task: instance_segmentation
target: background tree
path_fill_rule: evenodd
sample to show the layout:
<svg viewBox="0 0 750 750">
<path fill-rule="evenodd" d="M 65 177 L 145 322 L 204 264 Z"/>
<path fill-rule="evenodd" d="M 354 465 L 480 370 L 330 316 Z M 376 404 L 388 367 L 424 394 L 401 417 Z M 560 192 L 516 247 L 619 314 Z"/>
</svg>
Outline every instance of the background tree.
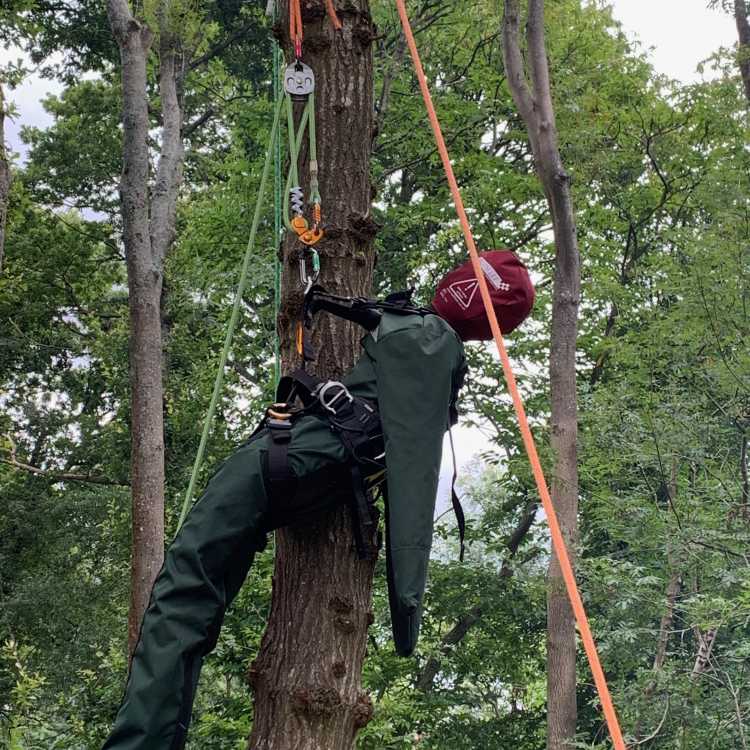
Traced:
<svg viewBox="0 0 750 750">
<path fill-rule="evenodd" d="M 738 63 L 740 70 L 744 87 L 745 95 L 750 106 L 750 21 L 747 19 L 750 13 L 746 0 L 734 0 L 734 13 L 738 34 Z"/>
<path fill-rule="evenodd" d="M 0 80 L 0 274 L 2 272 L 7 214 L 7 208 L 11 179 L 10 162 L 7 151 L 5 141 L 5 128 L 6 106 L 2 83 Z"/>
<path fill-rule="evenodd" d="M 573 551 L 577 541 L 578 488 L 576 355 L 580 290 L 580 263 L 569 175 L 564 168 L 560 155 L 545 41 L 544 0 L 531 0 L 528 7 L 527 30 L 527 66 L 520 49 L 519 4 L 513 0 L 506 0 L 503 24 L 503 57 L 510 90 L 527 128 L 536 167 L 551 214 L 556 250 L 551 323 L 550 360 L 551 447 L 554 457 L 551 494 L 568 548 Z M 561 750 L 574 740 L 576 729 L 576 643 L 575 624 L 557 556 L 553 554 L 549 572 L 547 607 L 548 749 Z"/>
<path fill-rule="evenodd" d="M 743 84 L 746 99 L 750 106 L 750 7 L 746 0 L 713 0 L 708 6 L 713 7 L 721 6 L 726 11 L 733 14 L 737 28 L 738 38 L 737 63 Z"/>
<path fill-rule="evenodd" d="M 172 28 L 174 5 L 167 0 L 159 3 L 157 12 L 159 28 L 159 90 L 161 106 L 162 130 L 159 164 L 152 191 L 150 185 L 148 86 L 147 65 L 153 34 L 148 25 L 134 16 L 125 0 L 109 0 L 108 7 L 109 20 L 121 54 L 123 105 L 123 169 L 120 189 L 124 242 L 128 273 L 130 319 L 132 532 L 131 597 L 128 625 L 130 654 L 134 650 L 153 583 L 163 561 L 164 535 L 164 444 L 162 362 L 163 353 L 161 302 L 165 259 L 174 239 L 177 199 L 183 169 L 182 116 L 179 94 L 182 61 L 179 55 L 178 38 Z"/>
</svg>

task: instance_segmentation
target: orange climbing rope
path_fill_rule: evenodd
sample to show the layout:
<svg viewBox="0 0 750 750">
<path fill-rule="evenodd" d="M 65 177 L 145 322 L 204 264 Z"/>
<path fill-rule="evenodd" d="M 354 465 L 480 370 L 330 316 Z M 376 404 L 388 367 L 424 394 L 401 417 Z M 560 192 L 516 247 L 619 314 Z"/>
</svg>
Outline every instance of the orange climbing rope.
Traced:
<svg viewBox="0 0 750 750">
<path fill-rule="evenodd" d="M 302 45 L 304 36 L 300 0 L 290 0 L 289 5 L 289 13 L 290 39 L 294 46 L 295 56 L 298 61 L 302 56 Z M 332 24 L 336 30 L 342 29 L 342 24 L 336 12 L 333 0 L 325 0 L 327 14 Z"/>
<path fill-rule="evenodd" d="M 301 13 L 300 0 L 290 0 L 289 5 L 289 9 L 290 39 L 294 45 L 295 57 L 299 60 L 302 55 L 303 27 Z"/>
<path fill-rule="evenodd" d="M 621 730 L 576 581 L 575 576 L 553 503 L 550 495 L 524 408 L 481 266 L 472 232 L 453 170 L 416 45 L 406 9 L 404 0 L 396 0 L 401 22 L 414 64 L 421 91 L 466 242 L 492 332 L 501 360 L 504 373 L 518 419 L 523 440 L 531 465 L 539 493 L 549 524 L 553 547 L 559 561 L 567 591 L 586 653 L 588 658 L 615 750 L 627 750 Z"/>
<path fill-rule="evenodd" d="M 326 0 L 326 7 L 329 18 L 331 22 L 336 30 L 340 30 L 342 27 L 341 21 L 339 19 L 334 6 L 333 0 Z"/>
</svg>

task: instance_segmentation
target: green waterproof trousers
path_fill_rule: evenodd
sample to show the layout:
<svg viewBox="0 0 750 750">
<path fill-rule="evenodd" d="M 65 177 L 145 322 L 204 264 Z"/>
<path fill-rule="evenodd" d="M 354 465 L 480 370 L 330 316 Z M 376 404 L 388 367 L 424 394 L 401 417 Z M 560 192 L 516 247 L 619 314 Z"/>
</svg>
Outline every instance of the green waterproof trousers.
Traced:
<svg viewBox="0 0 750 750">
<path fill-rule="evenodd" d="M 183 748 L 202 660 L 215 645 L 226 608 L 237 594 L 256 552 L 264 548 L 268 531 L 284 525 L 304 524 L 327 509 L 351 497 L 351 468 L 347 451 L 326 420 L 309 414 L 294 422 L 288 456 L 297 487 L 269 488 L 263 478 L 269 435 L 261 431 L 226 461 L 193 509 L 168 552 L 145 615 L 122 706 L 104 750 L 177 750 Z M 403 657 L 412 654 L 417 644 L 427 572 L 443 438 L 466 366 L 461 341 L 445 321 L 433 314 L 398 315 L 385 312 L 377 329 L 363 339 L 363 355 L 343 380 L 353 395 L 377 402 L 383 430 L 387 471 L 386 518 L 386 567 L 395 649 Z"/>
<path fill-rule="evenodd" d="M 210 481 L 205 492 L 192 509 L 166 556 L 164 565 L 156 581 L 133 658 L 124 698 L 104 750 L 180 750 L 185 744 L 195 691 L 204 657 L 214 648 L 227 607 L 238 593 L 256 553 L 264 548 L 268 531 L 280 526 L 301 523 L 338 503 L 344 502 L 351 492 L 351 475 L 346 451 L 325 420 L 306 415 L 294 424 L 289 450 L 289 462 L 299 484 L 287 497 L 274 498 L 268 491 L 264 477 L 264 464 L 269 436 L 264 430 L 232 454 Z"/>
</svg>

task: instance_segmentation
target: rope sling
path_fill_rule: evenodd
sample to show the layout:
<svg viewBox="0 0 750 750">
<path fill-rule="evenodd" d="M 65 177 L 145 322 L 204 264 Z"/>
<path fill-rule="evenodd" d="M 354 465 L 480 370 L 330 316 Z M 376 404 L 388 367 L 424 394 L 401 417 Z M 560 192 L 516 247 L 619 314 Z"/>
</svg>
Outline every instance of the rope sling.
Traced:
<svg viewBox="0 0 750 750">
<path fill-rule="evenodd" d="M 558 559 L 568 595 L 602 706 L 602 710 L 615 750 L 627 750 L 618 719 L 598 653 L 567 548 L 539 458 L 536 446 L 479 259 L 476 245 L 434 106 L 409 19 L 404 0 L 395 0 L 404 34 L 408 45 L 424 102 L 465 240 L 519 425 L 522 438 L 549 526 L 553 549 Z M 223 383 L 224 370 L 238 319 L 250 261 L 254 248 L 263 199 L 277 141 L 282 105 L 287 101 L 287 119 L 291 163 L 284 198 L 284 224 L 304 241 L 303 232 L 319 231 L 321 236 L 315 141 L 314 99 L 311 91 L 297 129 L 295 129 L 292 100 L 287 90 L 287 97 L 275 96 L 274 117 L 256 202 L 249 238 L 241 269 L 238 286 L 196 458 L 178 522 L 178 531 L 187 514 L 193 495 Z M 293 189 L 299 185 L 297 165 L 303 135 L 306 127 L 310 138 L 311 198 L 313 205 L 313 229 L 303 228 L 302 222 L 294 223 L 301 215 L 301 204 Z M 301 57 L 303 32 L 299 0 L 290 0 L 290 34 L 298 64 Z M 275 214 L 278 223 L 280 154 L 276 150 L 276 195 Z M 341 28 L 331 0 L 326 0 L 326 7 L 332 22 L 337 29 Z M 301 279 L 308 284 L 307 291 L 313 283 L 306 275 L 304 256 L 301 261 Z M 313 275 L 319 271 L 318 254 L 313 250 Z M 278 382 L 279 366 L 277 341 L 276 356 L 276 373 Z M 295 219 L 289 219 L 289 208 L 295 213 Z M 280 64 L 273 68 L 278 75 Z"/>
</svg>

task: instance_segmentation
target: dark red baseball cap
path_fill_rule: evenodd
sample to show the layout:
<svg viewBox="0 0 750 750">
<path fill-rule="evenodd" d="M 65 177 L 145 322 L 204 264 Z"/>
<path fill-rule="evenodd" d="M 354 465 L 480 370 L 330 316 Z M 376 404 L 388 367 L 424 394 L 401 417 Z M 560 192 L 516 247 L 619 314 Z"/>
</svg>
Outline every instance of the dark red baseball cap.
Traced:
<svg viewBox="0 0 750 750">
<path fill-rule="evenodd" d="M 514 253 L 508 250 L 492 250 L 480 254 L 480 262 L 502 333 L 511 333 L 529 314 L 534 304 L 535 292 L 527 269 Z M 488 340 L 493 338 L 471 262 L 467 261 L 446 275 L 439 283 L 432 305 L 436 312 L 448 322 L 463 340 Z"/>
</svg>

